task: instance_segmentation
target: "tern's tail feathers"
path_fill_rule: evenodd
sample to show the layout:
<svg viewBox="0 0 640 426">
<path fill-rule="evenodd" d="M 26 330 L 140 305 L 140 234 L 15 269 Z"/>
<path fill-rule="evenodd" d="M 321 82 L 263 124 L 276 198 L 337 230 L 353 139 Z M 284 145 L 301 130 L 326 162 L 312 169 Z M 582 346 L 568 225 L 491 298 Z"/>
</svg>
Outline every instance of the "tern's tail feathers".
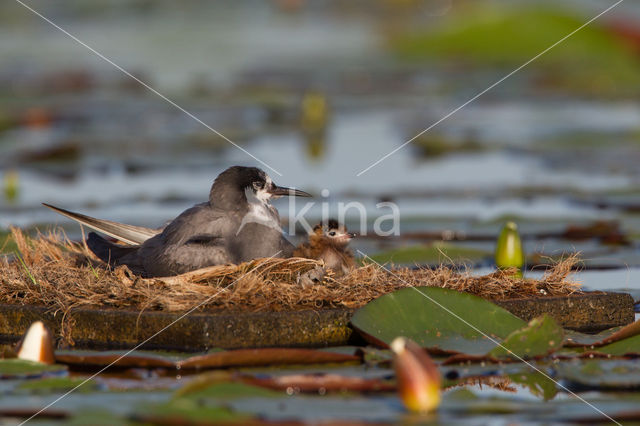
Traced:
<svg viewBox="0 0 640 426">
<path fill-rule="evenodd" d="M 43 205 L 92 229 L 105 234 L 125 243 L 132 245 L 139 245 L 143 243 L 148 239 L 158 234 L 161 230 L 135 226 L 106 220 L 99 219 L 73 212 L 44 203 Z"/>
</svg>

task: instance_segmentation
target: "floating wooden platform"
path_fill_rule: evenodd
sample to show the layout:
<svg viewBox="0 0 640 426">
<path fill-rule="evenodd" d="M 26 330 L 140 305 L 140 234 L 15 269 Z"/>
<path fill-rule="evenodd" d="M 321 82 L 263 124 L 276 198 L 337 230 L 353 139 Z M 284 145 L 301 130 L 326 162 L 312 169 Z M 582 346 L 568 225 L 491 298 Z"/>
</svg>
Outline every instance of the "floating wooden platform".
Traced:
<svg viewBox="0 0 640 426">
<path fill-rule="evenodd" d="M 59 339 L 58 346 L 63 347 L 72 346 L 78 348 L 105 349 L 127 349 L 149 339 L 141 348 L 186 351 L 204 351 L 214 348 L 285 347 L 320 347 L 345 345 L 358 340 L 348 323 L 354 311 L 346 309 L 331 309 L 315 311 L 272 312 L 256 313 L 194 313 L 136 312 L 111 309 L 73 309 L 64 320 L 62 312 L 54 313 L 41 306 L 0 305 L 0 342 L 8 343 L 18 341 L 33 321 L 43 320 Z M 550 314 L 566 328 L 586 332 L 595 332 L 616 326 L 625 325 L 634 321 L 633 299 L 630 294 L 596 292 L 571 296 L 517 299 L 496 302 L 501 306 L 527 321 L 544 313 Z"/>
</svg>

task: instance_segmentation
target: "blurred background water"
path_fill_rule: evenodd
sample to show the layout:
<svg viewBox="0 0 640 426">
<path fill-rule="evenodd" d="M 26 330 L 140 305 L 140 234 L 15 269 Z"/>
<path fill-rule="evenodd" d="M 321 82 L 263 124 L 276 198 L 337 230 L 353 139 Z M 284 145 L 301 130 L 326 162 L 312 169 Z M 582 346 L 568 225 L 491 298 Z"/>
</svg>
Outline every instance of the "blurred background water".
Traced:
<svg viewBox="0 0 640 426">
<path fill-rule="evenodd" d="M 55 2 L 31 1 L 30 6 L 281 173 L 270 172 L 276 182 L 313 192 L 316 203 L 305 216 L 310 223 L 320 220 L 323 201 L 335 212 L 339 202 L 360 201 L 367 209 L 367 229 L 383 211 L 375 206 L 381 201 L 397 202 L 401 213 L 401 236 L 380 239 L 372 235 L 354 240 L 354 248 L 402 263 L 437 263 L 453 256 L 472 266 L 487 266 L 499 230 L 507 218 L 519 224 L 530 264 L 567 252 L 581 251 L 589 269 L 623 268 L 615 274 L 585 281 L 598 288 L 632 287 L 640 265 L 640 103 L 640 4 L 626 1 L 362 175 L 356 175 L 611 5 L 613 1 L 381 0 L 372 1 L 304 0 L 181 2 L 136 0 Z M 97 217 L 146 226 L 159 226 L 192 204 L 205 199 L 214 176 L 232 164 L 264 166 L 15 1 L 0 4 L 0 163 L 3 191 L 0 201 L 0 231 L 12 226 L 44 230 L 60 224 L 72 238 L 80 238 L 80 228 L 39 205 L 43 201 Z M 276 202 L 284 221 L 305 206 Z M 359 231 L 356 210 L 352 210 L 346 225 Z"/>
</svg>

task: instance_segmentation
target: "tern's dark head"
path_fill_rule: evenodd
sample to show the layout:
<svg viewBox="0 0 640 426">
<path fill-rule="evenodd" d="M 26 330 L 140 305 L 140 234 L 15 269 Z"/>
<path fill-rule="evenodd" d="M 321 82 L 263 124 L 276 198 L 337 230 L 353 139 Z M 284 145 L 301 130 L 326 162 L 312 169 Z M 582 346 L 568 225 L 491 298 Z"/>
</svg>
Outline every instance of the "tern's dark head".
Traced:
<svg viewBox="0 0 640 426">
<path fill-rule="evenodd" d="M 252 167 L 233 166 L 224 171 L 215 179 L 210 192 L 210 202 L 213 206 L 225 209 L 230 209 L 234 210 L 242 208 L 248 201 L 247 197 L 251 195 L 261 201 L 266 202 L 271 199 L 286 195 L 289 196 L 303 196 L 310 197 L 311 195 L 303 191 L 282 187 L 275 185 L 271 179 L 262 169 Z"/>
</svg>

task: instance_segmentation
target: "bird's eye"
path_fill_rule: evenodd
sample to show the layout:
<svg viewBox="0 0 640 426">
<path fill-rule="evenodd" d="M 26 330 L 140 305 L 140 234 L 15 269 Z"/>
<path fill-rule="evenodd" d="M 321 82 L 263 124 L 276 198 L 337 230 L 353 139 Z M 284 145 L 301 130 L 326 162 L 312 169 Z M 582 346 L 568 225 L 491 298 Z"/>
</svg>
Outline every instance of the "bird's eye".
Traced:
<svg viewBox="0 0 640 426">
<path fill-rule="evenodd" d="M 336 233 L 335 231 L 331 231 L 330 233 L 329 231 L 329 235 L 333 237 L 334 235 L 335 237 Z"/>
<path fill-rule="evenodd" d="M 253 181 L 253 186 L 256 190 L 263 189 L 264 187 L 264 182 L 259 181 L 255 181 L 254 183 Z"/>
</svg>

